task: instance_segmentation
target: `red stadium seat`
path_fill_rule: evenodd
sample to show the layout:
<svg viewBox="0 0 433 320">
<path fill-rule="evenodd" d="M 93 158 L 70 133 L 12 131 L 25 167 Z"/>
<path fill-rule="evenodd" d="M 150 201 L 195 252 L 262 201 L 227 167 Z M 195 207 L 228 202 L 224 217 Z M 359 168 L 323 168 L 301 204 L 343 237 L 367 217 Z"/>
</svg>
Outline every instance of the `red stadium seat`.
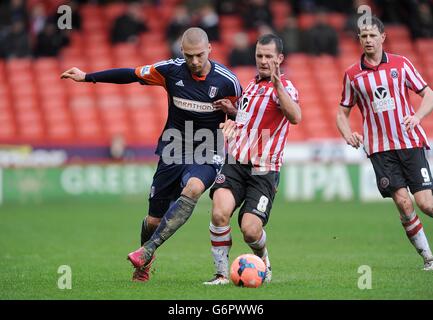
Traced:
<svg viewBox="0 0 433 320">
<path fill-rule="evenodd" d="M 232 68 L 232 70 L 238 78 L 243 88 L 245 89 L 247 85 L 255 76 L 257 72 L 256 67 L 252 66 L 251 67 L 247 66 L 242 66 L 244 67 L 238 67 Z"/>
<path fill-rule="evenodd" d="M 348 37 L 340 37 L 339 40 L 339 45 L 340 57 L 344 55 L 357 55 L 361 56 L 361 51 L 359 43 L 353 39 Z"/>
<path fill-rule="evenodd" d="M 10 96 L 5 94 L 5 95 L 0 94 L 0 113 L 4 111 L 2 110 L 10 110 L 12 109 L 12 105 Z"/>
<path fill-rule="evenodd" d="M 64 59 L 79 59 L 83 57 L 84 53 L 84 46 L 69 46 L 67 47 L 66 47 L 61 50 L 60 57 Z"/>
<path fill-rule="evenodd" d="M 222 45 L 227 48 L 232 48 L 233 46 L 234 39 L 237 34 L 243 30 L 231 29 L 229 30 L 225 30 L 223 33 L 222 31 L 220 37 Z"/>
<path fill-rule="evenodd" d="M 125 105 L 132 109 L 147 109 L 154 110 L 155 108 L 155 98 L 152 96 L 144 94 L 140 95 L 128 95 L 125 100 Z"/>
<path fill-rule="evenodd" d="M 17 134 L 15 125 L 12 123 L 8 121 L 2 122 L 4 121 L 0 120 L 0 143 L 5 140 L 13 139 L 17 138 Z"/>
<path fill-rule="evenodd" d="M 104 16 L 107 22 L 110 26 L 114 24 L 115 19 L 122 15 L 125 11 L 127 6 L 125 3 L 110 3 L 104 6 Z"/>
<path fill-rule="evenodd" d="M 222 32 L 222 33 L 228 30 L 233 30 L 238 31 L 243 29 L 243 22 L 241 17 L 237 15 L 221 15 L 219 18 L 219 25 Z"/>
<path fill-rule="evenodd" d="M 151 46 L 150 47 L 147 43 L 146 45 L 141 44 L 140 49 L 144 61 L 147 61 L 147 63 L 153 63 L 159 61 L 168 59 L 171 57 L 171 53 L 168 47 L 165 43 L 160 43 L 156 44 L 156 43 Z"/>
<path fill-rule="evenodd" d="M 160 5 L 159 8 L 159 14 L 160 18 L 164 21 L 171 21 L 174 15 L 175 7 L 176 6 L 170 5 Z"/>
<path fill-rule="evenodd" d="M 44 138 L 44 127 L 40 113 L 35 111 L 32 112 L 27 110 L 28 111 L 17 113 L 16 116 L 18 126 L 19 136 L 28 141 L 40 139 Z"/>
<path fill-rule="evenodd" d="M 73 141 L 74 138 L 75 140 L 75 136 L 73 128 L 71 124 L 67 122 L 62 122 L 64 123 L 55 123 L 51 125 L 48 126 L 46 130 L 48 138 L 52 141 Z"/>
<path fill-rule="evenodd" d="M 91 59 L 103 59 L 110 58 L 112 53 L 112 50 L 109 44 L 105 43 L 102 43 L 98 44 L 93 44 L 86 47 L 85 52 L 86 56 Z"/>
<path fill-rule="evenodd" d="M 75 30 L 71 30 L 69 34 L 69 39 L 70 41 L 69 45 L 72 46 L 76 46 L 81 47 L 84 45 L 82 32 Z"/>
<path fill-rule="evenodd" d="M 427 53 L 433 52 L 433 39 L 417 39 L 415 42 L 415 46 L 419 54 L 424 55 L 428 55 Z"/>
<path fill-rule="evenodd" d="M 101 106 L 101 100 L 104 105 L 108 105 L 110 106 L 115 105 L 118 103 L 122 104 L 123 103 L 121 94 L 120 93 L 120 86 L 116 84 L 104 83 L 98 83 L 94 86 L 97 99 L 97 103 Z M 108 104 L 106 104 L 106 101 L 108 101 Z"/>
<path fill-rule="evenodd" d="M 28 58 L 21 58 L 19 59 L 11 59 L 6 62 L 6 68 L 9 74 L 21 73 L 25 73 L 31 70 L 32 64 L 32 60 Z"/>
<path fill-rule="evenodd" d="M 328 21 L 327 19 L 328 24 L 335 28 L 337 31 L 341 31 L 343 30 L 346 23 L 347 17 L 345 14 L 334 12 L 327 14 Z"/>
<path fill-rule="evenodd" d="M 402 25 L 386 25 L 385 28 L 388 40 L 397 42 L 404 41 L 410 41 L 411 37 L 409 31 L 409 30 L 406 26 Z"/>
<path fill-rule="evenodd" d="M 289 142 L 295 141 L 294 142 L 307 140 L 306 139 L 306 134 L 302 126 L 303 125 L 298 125 L 294 126 L 290 126 L 287 140 Z"/>
<path fill-rule="evenodd" d="M 14 122 L 14 115 L 10 108 L 4 108 L 0 107 L 0 122 L 3 123 L 9 122 L 12 123 Z"/>
<path fill-rule="evenodd" d="M 59 68 L 58 58 L 50 58 L 46 57 L 48 58 L 39 58 L 34 60 L 33 64 L 34 70 L 37 74 L 37 76 L 39 76 L 43 73 L 56 72 Z"/>
<path fill-rule="evenodd" d="M 127 59 L 129 57 L 136 57 L 139 51 L 139 49 L 138 45 L 129 43 L 125 43 L 127 44 L 118 44 L 113 47 L 113 54 L 115 58 L 123 59 Z"/>
<path fill-rule="evenodd" d="M 92 57 L 89 61 L 89 71 L 91 72 L 109 69 L 114 68 L 115 66 L 110 56 L 103 56 L 101 57 Z"/>
<path fill-rule="evenodd" d="M 93 17 L 99 17 L 103 16 L 103 7 L 95 4 L 86 4 L 81 6 L 80 12 L 81 16 L 82 14 L 83 20 L 95 18 Z"/>
<path fill-rule="evenodd" d="M 91 18 L 93 19 L 84 19 L 82 25 L 82 29 L 84 33 L 87 32 L 92 32 L 104 33 L 108 32 L 108 29 L 110 25 L 108 25 L 106 20 L 101 16 L 95 16 Z"/>
<path fill-rule="evenodd" d="M 109 40 L 108 33 L 98 31 L 100 32 L 95 32 L 84 34 L 84 45 L 87 47 L 102 46 L 106 46 L 110 44 Z"/>
<path fill-rule="evenodd" d="M 86 141 L 99 140 L 105 140 L 107 141 L 102 134 L 102 130 L 101 126 L 98 122 L 92 121 L 88 121 L 90 122 L 79 122 L 76 127 L 76 130 L 78 137 Z"/>
<path fill-rule="evenodd" d="M 121 95 L 111 94 L 105 94 L 103 95 L 99 95 L 97 99 L 97 105 L 101 112 L 101 113 L 110 115 L 112 113 L 119 109 L 121 110 L 124 105 L 124 101 L 122 96 Z"/>
<path fill-rule="evenodd" d="M 94 111 L 96 107 L 96 103 L 94 98 L 92 96 L 88 95 L 75 95 L 70 97 L 69 102 L 69 106 L 72 112 L 80 114 L 81 113 L 90 110 Z"/>
<path fill-rule="evenodd" d="M 147 120 L 146 122 L 142 122 L 136 121 L 134 122 L 132 127 L 134 136 L 136 136 L 137 139 L 140 143 L 145 144 L 156 144 L 160 135 L 162 131 L 158 125 L 154 122 Z"/>
<path fill-rule="evenodd" d="M 57 99 L 55 100 L 45 99 L 40 101 L 40 106 L 44 113 L 46 117 L 50 118 L 53 117 L 61 117 L 59 116 L 69 117 L 69 113 L 68 106 L 66 99 Z"/>
<path fill-rule="evenodd" d="M 144 8 L 144 16 L 143 20 L 145 20 L 147 24 L 147 25 L 152 32 L 159 32 L 164 33 L 165 31 L 166 26 L 168 22 L 161 19 L 161 15 L 159 12 L 159 8 L 155 6 L 148 6 Z"/>
<path fill-rule="evenodd" d="M 316 18 L 314 14 L 306 13 L 301 13 L 298 18 L 298 25 L 300 29 L 308 29 L 310 28 L 315 24 Z"/>
</svg>

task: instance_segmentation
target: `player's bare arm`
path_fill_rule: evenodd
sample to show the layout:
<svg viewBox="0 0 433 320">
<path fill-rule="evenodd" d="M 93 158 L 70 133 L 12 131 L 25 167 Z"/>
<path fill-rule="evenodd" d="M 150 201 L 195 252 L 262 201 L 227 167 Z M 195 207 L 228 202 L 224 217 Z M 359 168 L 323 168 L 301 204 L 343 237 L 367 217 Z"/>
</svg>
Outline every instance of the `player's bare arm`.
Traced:
<svg viewBox="0 0 433 320">
<path fill-rule="evenodd" d="M 221 110 L 225 113 L 230 116 L 236 116 L 237 112 L 237 110 L 230 99 L 223 98 L 225 99 L 221 99 L 214 102 L 213 105 L 217 110 Z"/>
<path fill-rule="evenodd" d="M 417 112 L 413 115 L 408 115 L 404 117 L 404 124 L 407 131 L 412 130 L 420 123 L 422 119 L 431 113 L 433 109 L 433 91 L 428 87 L 425 88 L 425 89 L 420 92 L 419 91 L 419 95 L 423 97 L 421 104 Z"/>
<path fill-rule="evenodd" d="M 72 67 L 74 68 L 69 69 L 63 73 L 62 72 L 61 79 L 71 79 L 77 82 L 84 82 L 85 80 L 86 73 L 76 67 Z"/>
<path fill-rule="evenodd" d="M 350 125 L 349 119 L 351 108 L 340 106 L 337 115 L 337 126 L 341 134 L 347 143 L 349 145 L 357 149 L 362 145 L 363 139 L 362 135 L 357 132 L 352 132 Z"/>
<path fill-rule="evenodd" d="M 270 61 L 269 65 L 271 73 L 271 80 L 277 93 L 280 102 L 280 106 L 284 116 L 288 119 L 291 124 L 298 124 L 301 120 L 301 110 L 299 106 L 289 95 L 286 91 L 280 77 L 280 69 L 279 65 L 277 61 Z"/>
</svg>

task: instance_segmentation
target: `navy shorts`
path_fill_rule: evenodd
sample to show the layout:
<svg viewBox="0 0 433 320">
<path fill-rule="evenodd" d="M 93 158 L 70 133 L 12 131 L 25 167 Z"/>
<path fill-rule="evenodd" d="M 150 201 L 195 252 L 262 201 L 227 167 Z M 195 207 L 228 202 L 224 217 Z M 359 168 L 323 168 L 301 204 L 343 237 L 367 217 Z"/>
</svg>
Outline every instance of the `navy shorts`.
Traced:
<svg viewBox="0 0 433 320">
<path fill-rule="evenodd" d="M 172 201 L 174 201 L 178 199 L 183 189 L 186 185 L 189 179 L 193 177 L 200 179 L 208 190 L 214 182 L 215 178 L 221 167 L 219 164 L 165 164 L 160 157 L 156 171 L 154 175 L 149 197 L 149 216 L 158 218 L 162 218 L 168 209 Z"/>
</svg>

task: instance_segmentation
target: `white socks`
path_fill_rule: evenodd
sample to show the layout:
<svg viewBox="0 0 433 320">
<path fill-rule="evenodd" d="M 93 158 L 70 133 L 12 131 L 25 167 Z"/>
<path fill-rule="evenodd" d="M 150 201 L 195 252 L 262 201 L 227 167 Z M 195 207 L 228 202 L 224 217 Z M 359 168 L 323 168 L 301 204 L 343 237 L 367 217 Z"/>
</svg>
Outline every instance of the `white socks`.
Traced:
<svg viewBox="0 0 433 320">
<path fill-rule="evenodd" d="M 400 217 L 407 236 L 419 254 L 423 257 L 425 261 L 433 259 L 432 253 L 429 246 L 427 239 L 424 232 L 422 224 L 417 215 L 414 211 L 409 217 L 401 215 Z"/>
<path fill-rule="evenodd" d="M 231 226 L 218 227 L 214 226 L 211 221 L 209 228 L 210 232 L 210 236 L 212 247 L 211 251 L 213 256 L 216 273 L 225 276 L 227 279 L 229 276 L 229 252 L 232 244 L 231 233 Z"/>
<path fill-rule="evenodd" d="M 262 259 L 265 263 L 268 268 L 270 266 L 270 262 L 268 256 L 268 252 L 266 246 L 266 233 L 264 229 L 263 230 L 262 235 L 260 239 L 256 241 L 249 243 L 247 243 L 253 251 L 255 255 L 256 255 Z"/>
</svg>

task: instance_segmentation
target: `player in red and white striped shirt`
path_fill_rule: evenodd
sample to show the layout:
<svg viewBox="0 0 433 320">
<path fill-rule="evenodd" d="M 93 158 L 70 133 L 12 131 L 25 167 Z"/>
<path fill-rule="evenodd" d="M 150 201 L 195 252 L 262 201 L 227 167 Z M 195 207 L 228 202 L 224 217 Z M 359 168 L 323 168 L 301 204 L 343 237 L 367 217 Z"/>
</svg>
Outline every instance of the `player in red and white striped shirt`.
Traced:
<svg viewBox="0 0 433 320">
<path fill-rule="evenodd" d="M 383 51 L 383 43 L 385 39 L 384 26 L 378 18 L 372 17 L 371 24 L 365 24 L 359 31 L 360 42 L 364 51 L 360 62 L 354 64 L 347 69 L 344 76 L 342 98 L 337 118 L 337 125 L 342 135 L 348 144 L 355 148 L 362 146 L 370 159 L 375 171 L 378 188 L 383 197 L 392 197 L 399 210 L 402 223 L 408 237 L 424 260 L 424 270 L 433 270 L 433 256 L 421 223 L 415 211 L 408 189 L 414 196 L 416 204 L 426 214 L 433 217 L 432 175 L 423 148 L 430 148 L 424 131 L 420 124 L 421 120 L 433 110 L 433 92 L 409 60 L 405 57 L 388 53 Z M 363 117 L 363 134 L 352 132 L 349 122 L 351 108 L 357 103 Z M 416 113 L 410 101 L 408 90 L 412 90 L 424 98 Z"/>
<path fill-rule="evenodd" d="M 263 80 L 258 76 L 249 83 L 244 92 L 241 99 L 236 120 L 237 130 L 237 136 L 229 142 L 229 153 L 238 161 L 245 164 L 250 163 L 256 170 L 263 171 L 279 171 L 282 163 L 283 152 L 289 129 L 289 120 L 285 115 L 280 107 L 279 97 L 273 83 L 270 79 Z M 282 74 L 280 78 L 282 86 L 293 101 L 298 102 L 298 94 L 291 82 Z"/>
<path fill-rule="evenodd" d="M 231 247 L 231 236 L 230 219 L 235 209 L 241 206 L 238 220 L 245 241 L 257 256 L 264 260 L 267 268 L 264 281 L 268 283 L 271 279 L 271 269 L 266 246 L 266 233 L 263 228 L 268 221 L 273 201 L 279 181 L 279 170 L 281 166 L 283 151 L 289 128 L 289 123 L 296 124 L 301 120 L 301 112 L 298 102 L 298 93 L 291 83 L 280 74 L 279 67 L 284 58 L 282 40 L 275 35 L 269 34 L 261 37 L 258 41 L 256 47 L 256 63 L 258 71 L 258 76 L 250 82 L 240 99 L 235 122 L 228 120 L 222 125 L 224 135 L 229 137 L 229 151 L 226 162 L 217 176 L 214 184 L 209 194 L 213 200 L 212 218 L 210 229 L 213 256 L 216 269 L 215 277 L 204 283 L 210 285 L 225 284 L 229 282 L 228 254 Z M 228 99 L 220 102 L 229 104 Z M 236 132 L 235 137 L 231 135 Z"/>
</svg>

